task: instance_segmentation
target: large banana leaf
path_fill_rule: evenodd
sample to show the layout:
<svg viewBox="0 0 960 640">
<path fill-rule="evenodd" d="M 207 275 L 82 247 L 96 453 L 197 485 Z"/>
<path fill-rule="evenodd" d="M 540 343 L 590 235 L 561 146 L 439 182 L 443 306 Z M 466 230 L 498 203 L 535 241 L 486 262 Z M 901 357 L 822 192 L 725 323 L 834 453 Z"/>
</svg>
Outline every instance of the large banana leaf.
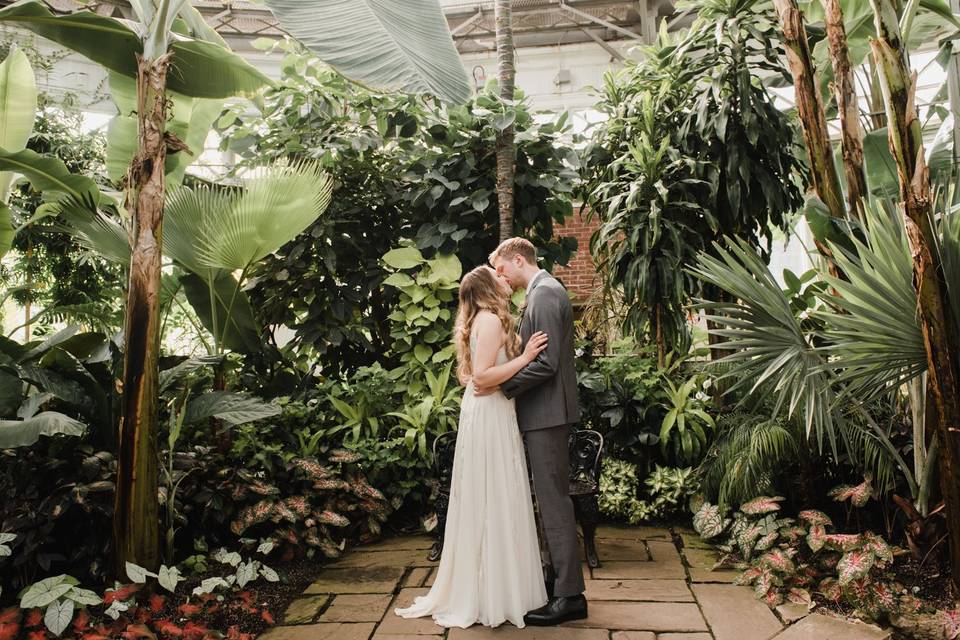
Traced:
<svg viewBox="0 0 960 640">
<path fill-rule="evenodd" d="M 24 149 L 32 131 L 36 111 L 38 94 L 33 70 L 26 56 L 20 49 L 13 47 L 8 56 L 0 65 L 0 149 L 15 151 Z M 0 175 L 0 202 L 6 202 L 12 174 L 3 171 Z M 2 239 L 0 239 L 0 257 L 4 252 Z"/>
<path fill-rule="evenodd" d="M 85 176 L 72 174 L 60 159 L 50 156 L 44 156 L 28 149 L 13 152 L 5 149 L 0 149 L 0 170 L 23 174 L 38 191 L 54 192 L 75 198 L 83 202 L 100 203 L 101 193 L 95 182 Z"/>
<path fill-rule="evenodd" d="M 42 3 L 35 0 L 8 6 L 0 11 L 0 21 L 18 25 L 85 56 L 111 70 L 130 77 L 137 77 L 137 55 L 143 54 L 143 43 L 131 23 L 85 11 L 59 16 L 54 14 Z M 172 90 L 192 97 L 219 98 L 253 94 L 271 81 L 241 57 L 220 45 L 196 40 L 171 33 L 170 50 L 174 53 L 172 67 L 168 75 L 167 86 Z"/>
<path fill-rule="evenodd" d="M 0 420 L 0 449 L 23 447 L 32 445 L 42 436 L 51 436 L 59 434 L 74 436 L 83 435 L 86 425 L 61 413 L 50 411 L 45 411 L 24 420 Z"/>
<path fill-rule="evenodd" d="M 267 0 L 267 4 L 285 30 L 295 37 L 343 75 L 351 80 L 378 90 L 434 94 L 448 103 L 462 104 L 470 98 L 471 86 L 437 0 Z"/>
<path fill-rule="evenodd" d="M 223 100 L 192 98 L 168 90 L 167 95 L 171 107 L 167 130 L 186 143 L 191 153 L 183 151 L 167 154 L 165 165 L 167 184 L 175 186 L 181 183 L 187 168 L 196 161 L 204 149 L 205 142 L 214 122 L 221 113 L 223 106 Z M 131 78 L 115 73 L 110 73 L 110 91 L 120 114 L 109 123 L 107 138 L 106 162 L 108 176 L 115 181 L 121 180 L 129 167 L 138 148 L 138 123 L 136 117 L 128 114 L 136 112 L 136 84 Z"/>
</svg>

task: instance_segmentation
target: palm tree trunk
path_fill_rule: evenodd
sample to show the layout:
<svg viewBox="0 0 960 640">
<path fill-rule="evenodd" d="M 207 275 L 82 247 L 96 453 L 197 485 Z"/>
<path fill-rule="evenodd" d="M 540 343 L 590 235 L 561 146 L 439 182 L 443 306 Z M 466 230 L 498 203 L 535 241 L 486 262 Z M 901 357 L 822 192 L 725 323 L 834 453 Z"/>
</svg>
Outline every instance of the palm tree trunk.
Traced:
<svg viewBox="0 0 960 640">
<path fill-rule="evenodd" d="M 897 10 L 890 0 L 871 0 L 878 37 L 870 43 L 883 93 L 887 118 L 889 147 L 897 165 L 905 223 L 913 261 L 913 277 L 928 365 L 928 379 L 934 402 L 931 408 L 937 413 L 937 435 L 939 442 L 939 472 L 950 545 L 952 580 L 960 587 L 960 376 L 958 372 L 959 351 L 946 286 L 941 277 L 942 267 L 936 248 L 936 237 L 931 218 L 932 191 L 924 155 L 921 124 L 917 116 L 915 102 L 916 74 L 911 74 L 901 36 Z"/>
<path fill-rule="evenodd" d="M 842 151 L 847 187 L 847 197 L 848 209 L 850 213 L 862 218 L 864 210 L 863 199 L 868 195 L 864 167 L 863 149 L 857 95 L 849 55 L 842 11 L 839 0 L 822 0 L 826 16 L 826 28 L 828 39 L 828 46 L 835 78 L 833 86 L 837 101 L 842 133 Z"/>
<path fill-rule="evenodd" d="M 846 217 L 839 177 L 834 164 L 832 146 L 829 138 L 824 111 L 802 16 L 795 0 L 773 0 L 780 20 L 789 65 L 794 82 L 798 113 L 809 158 L 813 188 L 818 197 L 824 202 L 831 216 L 838 218 Z M 829 249 L 817 240 L 818 249 L 826 256 L 831 255 Z"/>
<path fill-rule="evenodd" d="M 499 236 L 501 241 L 513 236 L 515 156 L 514 141 L 514 128 L 512 124 L 498 134 L 496 151 L 497 171 L 496 185 L 498 198 L 499 222 Z M 495 13 L 496 41 L 499 75 L 500 97 L 505 101 L 512 101 L 514 97 L 515 69 L 515 54 L 512 30 L 511 0 L 496 0 L 494 7 Z"/>
<path fill-rule="evenodd" d="M 133 217 L 133 231 L 125 326 L 124 377 L 120 427 L 115 509 L 113 528 L 116 577 L 125 576 L 125 563 L 129 561 L 154 571 L 159 565 L 158 454 L 158 369 L 160 316 L 159 311 L 162 235 L 165 187 L 164 168 L 166 151 L 165 130 L 167 111 L 165 89 L 170 57 L 165 55 L 153 60 L 138 58 L 137 90 L 139 129 L 139 149 L 128 173 L 128 207 Z"/>
</svg>

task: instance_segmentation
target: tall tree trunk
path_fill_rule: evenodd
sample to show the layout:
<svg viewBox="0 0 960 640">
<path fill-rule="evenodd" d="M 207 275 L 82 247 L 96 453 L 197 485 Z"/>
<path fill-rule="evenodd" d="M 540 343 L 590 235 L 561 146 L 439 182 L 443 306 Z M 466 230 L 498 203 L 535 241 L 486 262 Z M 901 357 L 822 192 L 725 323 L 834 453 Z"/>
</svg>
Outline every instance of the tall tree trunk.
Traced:
<svg viewBox="0 0 960 640">
<path fill-rule="evenodd" d="M 124 576 L 127 560 L 154 571 L 159 563 L 158 462 L 158 408 L 159 302 L 165 181 L 164 170 L 166 152 L 165 127 L 167 116 L 165 89 L 170 57 L 165 55 L 153 60 L 138 58 L 137 92 L 139 129 L 139 148 L 128 173 L 128 207 L 133 217 L 133 232 L 125 327 L 124 379 L 120 425 L 116 497 L 114 521 L 115 569 L 117 576 Z"/>
<path fill-rule="evenodd" d="M 496 185 L 498 198 L 499 222 L 499 236 L 501 241 L 513 236 L 514 204 L 515 153 L 514 144 L 514 127 L 512 123 L 498 134 L 496 151 L 497 171 Z M 494 7 L 495 12 L 496 40 L 500 96 L 504 101 L 512 101 L 514 97 L 515 71 L 515 51 L 513 42 L 511 0 L 496 0 Z"/>
<path fill-rule="evenodd" d="M 883 93 L 887 118 L 889 147 L 897 165 L 904 218 L 913 261 L 913 277 L 928 365 L 928 379 L 934 403 L 928 410 L 936 410 L 939 447 L 939 473 L 950 545 L 952 580 L 960 587 L 960 377 L 958 373 L 958 342 L 939 256 L 936 250 L 937 241 L 931 215 L 932 194 L 928 168 L 925 163 L 921 126 L 915 108 L 916 74 L 911 74 L 900 32 L 898 12 L 890 0 L 871 0 L 878 37 L 870 42 Z"/>
<path fill-rule="evenodd" d="M 780 20 L 789 65 L 794 82 L 798 114 L 808 154 L 814 191 L 824 203 L 832 217 L 845 218 L 846 214 L 839 177 L 833 159 L 833 152 L 826 124 L 826 120 L 802 16 L 795 0 L 773 0 Z M 831 255 L 829 249 L 818 240 L 817 247 L 826 257 Z"/>
<path fill-rule="evenodd" d="M 839 112 L 842 134 L 842 151 L 847 187 L 848 212 L 862 218 L 864 211 L 864 199 L 868 194 L 865 176 L 861 128 L 859 120 L 859 108 L 853 74 L 850 61 L 842 11 L 839 0 L 822 0 L 826 16 L 826 28 L 828 39 L 828 46 L 835 79 L 833 85 Z"/>
</svg>

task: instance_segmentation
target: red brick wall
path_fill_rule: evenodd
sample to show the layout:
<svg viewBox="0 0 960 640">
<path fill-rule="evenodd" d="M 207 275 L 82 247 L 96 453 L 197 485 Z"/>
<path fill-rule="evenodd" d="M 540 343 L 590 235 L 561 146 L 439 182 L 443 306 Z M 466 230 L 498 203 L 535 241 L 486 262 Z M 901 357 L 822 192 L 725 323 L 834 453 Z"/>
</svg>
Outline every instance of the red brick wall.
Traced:
<svg viewBox="0 0 960 640">
<path fill-rule="evenodd" d="M 581 207 L 563 226 L 554 226 L 554 235 L 559 236 L 575 237 L 578 241 L 578 249 L 573 255 L 567 267 L 556 267 L 553 274 L 575 295 L 574 304 L 582 304 L 588 299 L 596 287 L 600 285 L 589 249 L 590 245 L 590 238 L 599 225 L 599 219 L 595 217 L 589 222 L 585 221 L 585 210 Z"/>
</svg>

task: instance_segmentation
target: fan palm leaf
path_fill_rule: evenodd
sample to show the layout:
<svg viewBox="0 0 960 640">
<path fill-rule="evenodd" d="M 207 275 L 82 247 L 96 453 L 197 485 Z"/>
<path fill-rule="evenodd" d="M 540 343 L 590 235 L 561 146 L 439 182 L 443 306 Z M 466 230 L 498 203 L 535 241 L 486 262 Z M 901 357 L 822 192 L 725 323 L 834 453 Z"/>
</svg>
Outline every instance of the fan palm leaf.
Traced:
<svg viewBox="0 0 960 640">
<path fill-rule="evenodd" d="M 196 262 L 205 267 L 233 270 L 243 270 L 277 250 L 302 232 L 321 215 L 329 204 L 331 193 L 331 181 L 316 162 L 304 162 L 287 166 L 270 167 L 260 176 L 248 181 L 243 192 L 215 196 L 211 192 L 196 200 L 197 204 L 205 202 L 214 206 L 201 211 L 197 222 L 180 221 L 190 225 L 199 224 L 193 236 Z"/>
<path fill-rule="evenodd" d="M 865 208 L 865 241 L 851 236 L 852 252 L 831 244 L 838 268 L 845 275 L 845 279 L 823 274 L 832 289 L 819 294 L 828 307 L 815 313 L 824 323 L 823 335 L 829 344 L 823 349 L 830 359 L 830 366 L 838 371 L 840 380 L 848 385 L 848 390 L 862 398 L 870 398 L 919 375 L 926 369 L 926 353 L 919 321 L 913 282 L 912 261 L 903 223 L 898 216 L 886 210 L 880 203 L 872 201 Z"/>
<path fill-rule="evenodd" d="M 698 299 L 696 308 L 713 310 L 714 314 L 705 316 L 720 327 L 712 332 L 727 338 L 726 347 L 734 352 L 716 362 L 729 367 L 722 377 L 735 380 L 729 391 L 748 387 L 748 395 L 766 383 L 775 397 L 774 416 L 784 411 L 788 417 L 802 411 L 807 435 L 816 434 L 818 444 L 822 449 L 825 438 L 836 453 L 836 429 L 831 411 L 833 392 L 827 374 L 823 369 L 824 357 L 809 341 L 785 294 L 764 262 L 746 242 L 740 239 L 726 238 L 726 247 L 714 242 L 714 255 L 701 253 L 696 267 L 689 269 L 693 274 L 729 293 L 736 302 L 718 303 Z"/>
</svg>

